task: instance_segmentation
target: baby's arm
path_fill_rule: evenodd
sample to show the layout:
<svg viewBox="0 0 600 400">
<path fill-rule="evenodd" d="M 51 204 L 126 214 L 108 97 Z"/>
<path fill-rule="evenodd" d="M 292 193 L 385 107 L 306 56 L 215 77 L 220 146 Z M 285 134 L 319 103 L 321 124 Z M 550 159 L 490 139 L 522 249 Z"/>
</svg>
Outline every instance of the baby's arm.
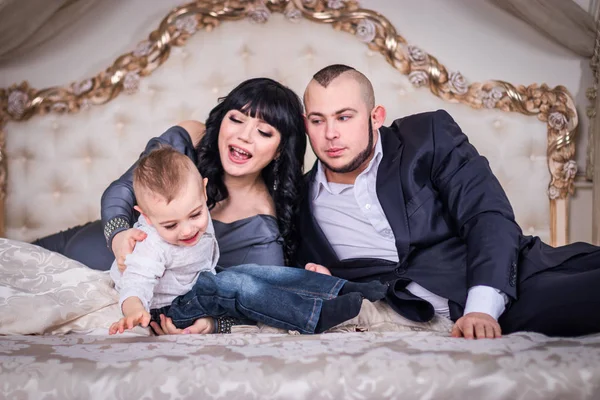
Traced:
<svg viewBox="0 0 600 400">
<path fill-rule="evenodd" d="M 122 302 L 122 310 L 124 317 L 112 324 L 109 330 L 109 334 L 112 335 L 117 333 L 123 333 L 125 329 L 133 329 L 135 326 L 140 325 L 145 328 L 149 325 L 151 317 L 147 310 L 144 307 L 141 300 L 137 297 L 129 297 Z"/>
<path fill-rule="evenodd" d="M 150 321 L 149 307 L 153 297 L 155 287 L 164 273 L 166 264 L 166 260 L 162 251 L 150 241 L 140 243 L 131 255 L 127 256 L 126 261 L 127 268 L 123 273 L 120 280 L 116 286 L 120 294 L 120 304 L 124 317 L 110 326 L 109 334 L 121 333 L 126 329 L 131 329 L 136 326 L 141 324 L 143 327 L 147 327 Z"/>
</svg>

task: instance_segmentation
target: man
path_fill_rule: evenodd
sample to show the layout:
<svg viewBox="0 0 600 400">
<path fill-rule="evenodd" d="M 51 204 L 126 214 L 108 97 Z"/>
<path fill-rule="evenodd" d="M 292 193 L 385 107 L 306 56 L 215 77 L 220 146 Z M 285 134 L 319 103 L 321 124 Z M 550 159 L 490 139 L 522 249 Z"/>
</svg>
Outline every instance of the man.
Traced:
<svg viewBox="0 0 600 400">
<path fill-rule="evenodd" d="M 397 312 L 414 321 L 429 321 L 436 312 L 455 321 L 452 336 L 471 338 L 493 338 L 505 333 L 528 330 L 551 335 L 580 335 L 600 331 L 600 249 L 589 244 L 579 243 L 555 249 L 543 243 L 536 237 L 524 236 L 515 221 L 511 205 L 484 157 L 480 156 L 456 123 L 445 111 L 417 114 L 396 120 L 388 127 L 383 126 L 386 115 L 385 107 L 375 104 L 372 85 L 364 75 L 350 67 L 333 64 L 316 73 L 305 91 L 306 125 L 311 145 L 319 160 L 307 175 L 308 186 L 299 224 L 300 233 L 299 264 L 316 263 L 327 266 L 333 275 L 357 281 L 378 279 L 390 284 L 387 300 Z"/>
</svg>

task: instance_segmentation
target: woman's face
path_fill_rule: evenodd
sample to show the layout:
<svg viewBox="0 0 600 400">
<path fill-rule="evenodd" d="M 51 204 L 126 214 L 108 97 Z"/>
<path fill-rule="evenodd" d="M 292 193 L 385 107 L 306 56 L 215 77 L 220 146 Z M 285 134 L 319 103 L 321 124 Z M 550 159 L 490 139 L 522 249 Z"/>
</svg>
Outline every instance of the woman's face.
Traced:
<svg viewBox="0 0 600 400">
<path fill-rule="evenodd" d="M 231 176 L 240 177 L 259 174 L 272 160 L 278 156 L 278 150 L 281 140 L 281 135 L 279 131 L 261 119 L 251 117 L 237 110 L 230 110 L 225 116 L 221 124 L 218 141 L 220 157 L 225 173 Z"/>
</svg>

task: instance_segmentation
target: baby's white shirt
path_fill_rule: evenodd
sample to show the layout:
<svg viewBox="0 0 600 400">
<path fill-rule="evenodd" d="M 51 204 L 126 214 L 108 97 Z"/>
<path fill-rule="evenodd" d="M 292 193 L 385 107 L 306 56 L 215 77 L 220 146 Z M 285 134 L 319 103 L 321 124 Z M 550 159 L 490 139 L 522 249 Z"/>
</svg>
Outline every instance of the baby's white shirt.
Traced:
<svg viewBox="0 0 600 400">
<path fill-rule="evenodd" d="M 147 223 L 143 216 L 140 216 L 134 227 L 147 233 L 147 239 L 136 243 L 133 253 L 126 256 L 125 262 L 126 270 L 121 274 L 116 261 L 111 265 L 110 275 L 120 296 L 119 303 L 120 309 L 124 300 L 133 296 L 138 297 L 147 310 L 158 308 L 169 305 L 178 296 L 187 293 L 194 285 L 200 272 L 208 271 L 214 274 L 219 255 L 219 251 L 212 222 L 209 215 L 208 228 L 195 246 L 179 246 L 170 244 L 162 239 L 154 227 Z"/>
</svg>

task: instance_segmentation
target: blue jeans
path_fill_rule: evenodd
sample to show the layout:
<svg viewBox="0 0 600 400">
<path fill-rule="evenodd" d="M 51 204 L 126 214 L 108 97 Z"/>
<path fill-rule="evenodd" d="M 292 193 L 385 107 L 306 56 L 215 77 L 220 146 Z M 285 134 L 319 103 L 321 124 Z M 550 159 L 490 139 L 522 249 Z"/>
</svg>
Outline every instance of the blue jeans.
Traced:
<svg viewBox="0 0 600 400">
<path fill-rule="evenodd" d="M 320 315 L 323 300 L 334 299 L 345 284 L 346 280 L 301 269 L 289 267 L 248 264 L 229 268 L 215 275 L 208 272 L 201 272 L 192 290 L 186 294 L 175 298 L 165 315 L 171 318 L 176 327 L 183 328 L 190 326 L 197 319 L 208 316 L 215 317 L 227 316 L 242 319 L 248 319 L 274 327 L 289 330 L 296 330 L 302 333 L 314 333 Z"/>
</svg>

